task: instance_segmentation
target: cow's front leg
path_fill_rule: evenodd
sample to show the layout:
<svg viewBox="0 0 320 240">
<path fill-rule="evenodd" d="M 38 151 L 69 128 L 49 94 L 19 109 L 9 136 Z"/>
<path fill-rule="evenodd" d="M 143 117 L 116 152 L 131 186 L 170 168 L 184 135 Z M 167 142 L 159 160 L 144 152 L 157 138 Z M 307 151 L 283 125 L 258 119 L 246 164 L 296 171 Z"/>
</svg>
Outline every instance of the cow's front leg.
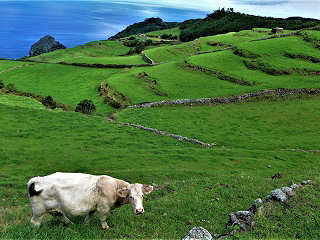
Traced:
<svg viewBox="0 0 320 240">
<path fill-rule="evenodd" d="M 101 206 L 103 207 L 98 208 L 98 211 L 100 215 L 100 219 L 101 223 L 103 229 L 110 229 L 110 228 L 107 223 L 106 220 L 108 213 L 109 215 L 110 209 L 110 208 L 105 206 Z"/>
<path fill-rule="evenodd" d="M 103 229 L 110 229 L 110 228 L 107 223 L 106 221 L 107 215 L 106 213 L 105 215 L 101 215 L 100 218 L 101 224 Z"/>
</svg>

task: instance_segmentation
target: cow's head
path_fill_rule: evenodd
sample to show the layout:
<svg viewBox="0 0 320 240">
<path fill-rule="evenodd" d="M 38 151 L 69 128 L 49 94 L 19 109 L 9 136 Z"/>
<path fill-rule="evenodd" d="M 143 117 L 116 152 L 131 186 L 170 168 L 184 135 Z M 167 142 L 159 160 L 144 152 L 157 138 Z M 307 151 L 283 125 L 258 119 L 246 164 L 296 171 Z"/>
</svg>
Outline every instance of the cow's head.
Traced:
<svg viewBox="0 0 320 240">
<path fill-rule="evenodd" d="M 118 196 L 122 198 L 128 198 L 131 205 L 135 214 L 143 214 L 144 212 L 143 203 L 144 195 L 150 194 L 153 190 L 153 187 L 149 185 L 134 183 L 136 184 L 131 184 L 126 187 L 119 190 L 118 191 Z"/>
</svg>

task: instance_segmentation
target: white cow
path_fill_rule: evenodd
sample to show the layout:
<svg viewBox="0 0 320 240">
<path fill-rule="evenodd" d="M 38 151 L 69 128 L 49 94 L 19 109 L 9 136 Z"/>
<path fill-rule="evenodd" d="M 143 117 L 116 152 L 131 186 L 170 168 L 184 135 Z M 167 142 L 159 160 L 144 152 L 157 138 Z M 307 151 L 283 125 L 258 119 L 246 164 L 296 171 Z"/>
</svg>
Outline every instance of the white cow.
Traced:
<svg viewBox="0 0 320 240">
<path fill-rule="evenodd" d="M 42 217 L 46 212 L 59 218 L 63 223 L 68 224 L 72 222 L 66 216 L 74 216 L 87 215 L 85 219 L 85 223 L 89 222 L 89 218 L 96 210 L 100 215 L 102 228 L 107 229 L 109 228 L 106 222 L 106 218 L 111 209 L 119 207 L 130 202 L 135 214 L 140 214 L 144 213 L 143 202 L 144 194 L 148 194 L 153 191 L 153 187 L 149 185 L 135 183 L 133 184 L 108 176 L 100 176 L 78 173 L 58 173 L 42 177 L 36 177 L 29 180 L 28 187 L 29 197 L 32 209 L 32 214 L 31 223 L 36 226 L 40 226 Z"/>
</svg>

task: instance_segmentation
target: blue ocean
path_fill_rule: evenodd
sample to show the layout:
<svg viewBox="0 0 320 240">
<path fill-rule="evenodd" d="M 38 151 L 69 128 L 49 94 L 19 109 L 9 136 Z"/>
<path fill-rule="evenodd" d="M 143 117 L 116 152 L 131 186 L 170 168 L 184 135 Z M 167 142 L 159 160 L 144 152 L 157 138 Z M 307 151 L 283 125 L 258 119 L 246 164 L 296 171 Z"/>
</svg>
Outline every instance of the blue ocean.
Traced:
<svg viewBox="0 0 320 240">
<path fill-rule="evenodd" d="M 83 1 L 0 1 L 0 58 L 20 58 L 27 55 L 32 44 L 39 40 L 42 37 L 49 34 L 68 47 L 77 46 L 92 41 L 106 39 L 115 34 L 134 22 L 142 21 L 146 18 L 151 17 L 160 17 L 166 21 L 182 21 L 187 19 L 204 17 L 207 12 L 191 10 L 168 8 L 156 6 L 144 6 L 127 3 Z"/>
</svg>

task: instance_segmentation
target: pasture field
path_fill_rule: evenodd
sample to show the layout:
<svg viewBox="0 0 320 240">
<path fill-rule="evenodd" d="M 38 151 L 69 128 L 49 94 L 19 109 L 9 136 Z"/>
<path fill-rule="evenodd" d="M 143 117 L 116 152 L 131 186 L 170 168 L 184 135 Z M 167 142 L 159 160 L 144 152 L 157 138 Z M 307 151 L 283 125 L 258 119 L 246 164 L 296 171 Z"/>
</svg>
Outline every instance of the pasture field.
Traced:
<svg viewBox="0 0 320 240">
<path fill-rule="evenodd" d="M 11 95 L 5 95 L 0 93 L 0 104 L 9 106 L 25 108 L 39 109 L 43 109 L 44 111 L 45 107 L 42 104 L 34 99 L 26 97 Z"/>
<path fill-rule="evenodd" d="M 33 63 L 27 63 L 15 61 L 7 60 L 0 60 L 0 74 L 17 68 L 22 67 L 26 65 L 30 65 Z"/>
<path fill-rule="evenodd" d="M 73 48 L 63 49 L 52 52 L 29 58 L 28 59 L 32 61 L 40 62 L 57 63 L 61 62 L 74 63 L 102 64 L 125 64 L 129 65 L 144 64 L 143 58 L 139 55 L 129 56 L 123 56 L 128 53 L 130 48 L 124 45 L 119 41 L 99 41 L 95 42 L 91 42 L 82 46 L 75 47 Z"/>
<path fill-rule="evenodd" d="M 152 67 L 148 67 L 128 70 L 121 73 L 112 75 L 107 81 L 111 87 L 127 96 L 131 104 L 135 104 L 143 102 L 158 101 L 168 99 L 180 99 L 189 98 L 194 99 L 207 97 L 211 97 L 235 95 L 245 92 L 252 91 L 253 88 L 234 84 L 227 81 L 221 80 L 214 76 L 184 68 L 182 64 L 173 62 L 175 63 L 167 63 Z M 164 97 L 152 91 L 151 85 L 143 79 L 138 78 L 139 73 L 147 73 L 150 79 L 157 81 L 157 85 L 152 85 L 161 91 L 160 92 L 165 94 Z"/>
<path fill-rule="evenodd" d="M 81 100 L 88 99 L 92 100 L 96 105 L 97 109 L 97 113 L 102 113 L 107 112 L 111 107 L 103 103 L 103 98 L 99 96 L 98 87 L 103 82 L 111 75 L 120 70 L 114 69 L 100 69 L 68 66 L 57 64 L 45 64 L 39 63 L 20 68 L 0 74 L 0 78 L 4 81 L 5 84 L 13 83 L 18 90 L 29 92 L 43 96 L 52 96 L 54 100 L 72 106 L 74 109 Z"/>
<path fill-rule="evenodd" d="M 320 96 L 295 95 L 287 97 L 260 97 L 247 102 L 219 105 L 168 106 L 164 107 L 135 109 L 126 107 L 133 104 L 165 100 L 223 97 L 258 91 L 264 89 L 287 88 L 319 88 L 320 52 L 317 44 L 319 31 L 311 30 L 303 31 L 300 35 L 266 40 L 250 41 L 270 37 L 264 28 L 201 38 L 184 44 L 155 46 L 143 52 L 159 64 L 147 67 L 121 68 L 93 68 L 61 65 L 61 61 L 73 63 L 139 64 L 143 61 L 141 55 L 123 56 L 130 50 L 118 41 L 98 41 L 74 48 L 57 51 L 32 58 L 34 62 L 12 61 L 0 61 L 0 78 L 6 86 L 12 83 L 19 90 L 43 96 L 52 96 L 54 100 L 74 108 L 82 99 L 91 99 L 95 104 L 98 112 L 89 116 L 78 113 L 48 110 L 31 98 L 0 94 L 0 239 L 181 239 L 192 227 L 201 226 L 213 233 L 223 234 L 231 230 L 224 228 L 230 212 L 248 209 L 256 198 L 265 198 L 273 189 L 310 179 L 316 183 L 298 191 L 286 204 L 276 204 L 263 215 L 258 217 L 256 227 L 251 232 L 237 233 L 233 239 L 319 239 L 320 206 L 319 145 Z M 64 226 L 51 216 L 46 216 L 40 229 L 35 229 L 30 226 L 31 211 L 27 195 L 26 183 L 32 177 L 59 172 L 79 172 L 99 175 L 103 174 L 133 182 L 153 184 L 158 187 L 145 200 L 145 214 L 135 217 L 129 204 L 114 210 L 107 220 L 112 229 L 107 231 L 101 229 L 98 216 L 94 216 L 89 224 L 83 226 L 84 217 L 72 217 L 73 225 Z M 210 149 L 127 126 L 122 123 L 138 124 L 214 144 Z M 109 98 L 123 98 L 125 103 L 119 110 L 105 103 L 98 90 L 104 86 Z M 277 172 L 283 177 L 277 179 L 271 179 Z M 174 33 L 177 29 L 165 30 Z M 113 121 L 108 120 L 112 115 Z"/>
<path fill-rule="evenodd" d="M 160 114 L 161 118 L 156 125 L 157 110 L 153 113 L 143 110 L 157 128 L 163 126 L 168 130 L 190 134 L 215 142 L 217 146 L 208 149 L 123 126 L 111 123 L 99 117 L 87 117 L 78 113 L 58 112 L 18 108 L 0 104 L 1 117 L 0 124 L 7 127 L 1 129 L 1 195 L 2 204 L 0 222 L 2 238 L 98 238 L 181 238 L 191 227 L 200 225 L 212 232 L 222 233 L 230 211 L 247 209 L 255 198 L 266 196 L 272 189 L 288 184 L 292 180 L 298 182 L 307 178 L 319 181 L 318 154 L 285 150 L 290 148 L 313 149 L 318 146 L 319 138 L 316 131 L 320 112 L 318 106 L 319 96 L 310 99 L 265 103 L 234 104 L 222 107 L 193 107 L 190 113 L 185 106 L 180 109 L 159 108 L 160 111 L 170 111 L 170 116 Z M 49 174 L 56 171 L 75 172 L 84 172 L 94 174 L 106 174 L 133 182 L 155 183 L 162 187 L 156 190 L 146 199 L 145 206 L 146 213 L 141 216 L 134 216 L 129 205 L 114 211 L 107 220 L 112 227 L 110 231 L 101 231 L 97 217 L 88 225 L 82 225 L 83 218 L 72 218 L 75 224 L 65 227 L 50 216 L 45 217 L 42 227 L 38 230 L 34 229 L 29 225 L 30 209 L 27 198 L 26 183 L 30 177 Z M 294 211 L 277 205 L 276 217 L 271 213 L 271 219 L 263 217 L 258 221 L 261 227 L 248 236 L 253 237 L 284 237 L 295 238 L 299 236 L 303 238 L 320 237 L 317 225 L 319 221 L 319 184 L 303 189 L 292 201 L 307 207 L 304 210 L 296 206 Z M 126 111 L 119 116 L 127 121 L 134 118 Z M 302 117 L 309 123 L 307 128 L 299 128 Z M 277 172 L 283 173 L 283 178 L 276 180 L 270 178 Z M 288 228 L 274 229 L 275 225 L 279 226 L 284 221 Z M 299 225 L 289 224 L 289 219 L 299 222 Z M 191 126 L 196 131 L 186 130 Z M 143 115 L 137 112 L 137 118 Z M 166 121 L 173 120 L 171 124 Z"/>
<path fill-rule="evenodd" d="M 155 48 L 149 49 L 144 51 L 147 55 L 149 57 L 153 60 L 158 63 L 177 62 L 181 62 L 187 58 L 196 54 L 197 54 L 199 47 L 196 41 L 192 42 L 189 42 L 176 45 L 166 46 Z"/>
<path fill-rule="evenodd" d="M 151 32 L 147 33 L 147 36 L 150 37 L 159 37 L 164 34 L 171 34 L 171 35 L 179 37 L 181 30 L 180 31 L 179 27 L 174 27 L 176 28 L 167 29 L 156 31 Z"/>
</svg>

